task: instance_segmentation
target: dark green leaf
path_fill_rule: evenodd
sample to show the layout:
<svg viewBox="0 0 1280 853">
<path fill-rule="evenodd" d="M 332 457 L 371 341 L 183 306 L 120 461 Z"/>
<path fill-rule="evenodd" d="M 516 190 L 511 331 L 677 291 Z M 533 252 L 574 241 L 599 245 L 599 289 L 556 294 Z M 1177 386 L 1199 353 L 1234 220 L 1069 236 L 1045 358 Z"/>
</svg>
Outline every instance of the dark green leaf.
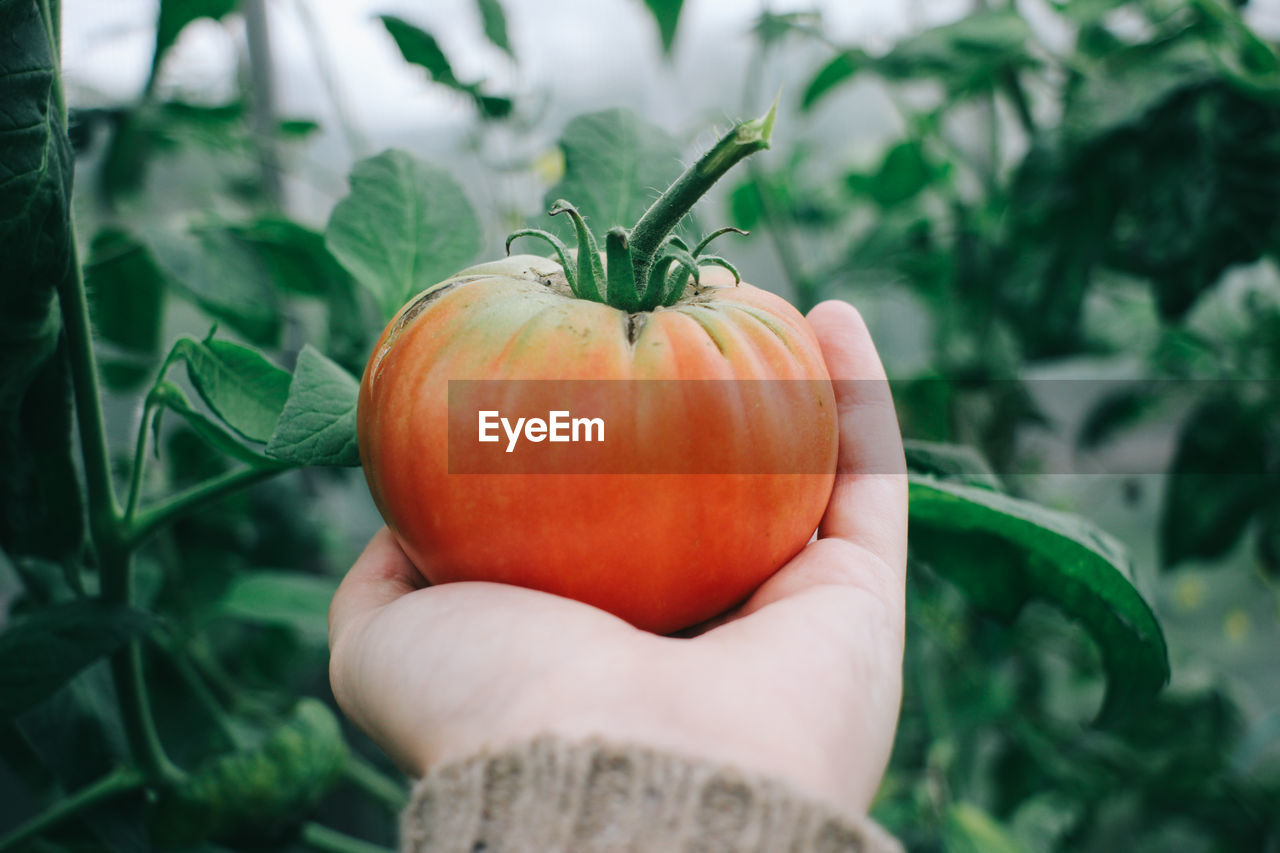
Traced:
<svg viewBox="0 0 1280 853">
<path fill-rule="evenodd" d="M 600 236 L 613 226 L 631 227 L 678 175 L 681 167 L 679 147 L 665 131 L 644 121 L 628 110 L 615 109 L 578 116 L 569 122 L 558 142 L 564 153 L 565 168 L 561 181 L 547 193 L 545 203 L 548 210 L 558 198 L 567 200 L 577 207 L 594 233 Z"/>
<path fill-rule="evenodd" d="M 264 443 L 270 439 L 288 396 L 290 374 L 269 361 L 256 350 L 227 341 L 210 339 L 201 343 L 185 337 L 175 343 L 174 352 L 186 361 L 189 377 L 204 401 L 226 424 L 248 440 Z"/>
<path fill-rule="evenodd" d="M 457 78 L 447 57 L 434 37 L 429 33 L 397 16 L 381 15 L 380 19 L 392 37 L 406 61 L 424 68 L 435 82 L 467 95 L 473 100 L 483 115 L 490 118 L 503 118 L 510 114 L 513 104 L 509 98 L 484 94 L 479 82 L 465 83 Z"/>
<path fill-rule="evenodd" d="M 966 485 L 979 487 L 1002 492 L 1003 487 L 998 477 L 978 451 L 966 446 L 915 440 L 904 440 L 904 447 L 908 469 L 912 473 L 921 474 Z"/>
<path fill-rule="evenodd" d="M 385 318 L 389 319 L 410 297 L 453 274 L 474 259 L 480 248 L 480 227 L 465 193 L 448 172 L 399 151 L 388 151 L 357 163 L 350 176 L 351 191 L 333 210 L 325 236 L 328 249 L 374 297 Z"/>
<path fill-rule="evenodd" d="M 356 435 L 356 410 L 359 382 L 342 368 L 307 344 L 300 353 L 286 404 L 266 450 L 269 455 L 291 463 L 303 465 L 354 466 L 360 464 Z"/>
<path fill-rule="evenodd" d="M 106 383 L 119 388 L 134 387 L 148 377 L 160 352 L 165 286 L 165 279 L 147 247 L 126 230 L 107 226 L 94 237 L 85 271 L 85 285 L 88 292 L 94 326 L 100 336 L 121 348 L 123 358 L 103 359 L 101 369 Z"/>
<path fill-rule="evenodd" d="M 219 605 L 219 612 L 232 618 L 253 623 L 280 625 L 292 628 L 314 641 L 327 640 L 329 606 L 340 580 L 335 578 L 291 572 L 256 570 L 238 576 L 232 581 Z"/>
<path fill-rule="evenodd" d="M 1233 396 L 1222 395 L 1203 401 L 1182 424 L 1161 511 L 1160 538 L 1162 563 L 1169 568 L 1186 559 L 1210 559 L 1223 555 L 1240 537 L 1255 514 L 1277 494 L 1275 480 L 1267 477 L 1275 436 L 1275 424 L 1269 424 L 1264 411 Z"/>
<path fill-rule="evenodd" d="M 911 544 L 913 552 L 962 589 L 975 604 L 1009 620 L 1029 598 L 1040 598 L 1080 624 L 1099 647 L 1107 675 L 1107 694 L 1098 720 L 1107 723 L 1140 711 L 1169 679 L 1169 667 L 1163 635 L 1151 609 L 1132 584 L 1130 562 L 1118 542 L 1080 519 L 991 491 L 913 475 L 910 482 Z"/>
<path fill-rule="evenodd" d="M 886 154 L 878 170 L 867 183 L 866 190 L 875 202 L 883 207 L 892 207 L 912 198 L 929 186 L 935 175 L 935 170 L 925 158 L 924 153 L 918 142 L 908 140 L 893 146 Z"/>
<path fill-rule="evenodd" d="M 165 56 L 187 25 L 200 18 L 208 18 L 219 20 L 236 9 L 238 5 L 238 0 L 160 0 L 160 6 L 151 68 L 147 85 L 149 91 L 153 86 L 159 69 Z"/>
<path fill-rule="evenodd" d="M 266 269 L 273 284 L 282 291 L 308 296 L 330 297 L 335 291 L 351 288 L 351 278 L 325 247 L 324 235 L 296 222 L 276 216 L 266 216 L 225 229 L 253 249 Z"/>
<path fill-rule="evenodd" d="M 672 50 L 683 4 L 683 0 L 644 0 L 646 6 L 654 18 L 658 27 L 664 54 L 670 55 Z"/>
<path fill-rule="evenodd" d="M 282 321 L 278 300 L 267 284 L 267 272 L 253 251 L 225 231 L 203 230 L 193 234 L 177 233 L 155 234 L 150 243 L 161 268 L 171 282 L 212 316 L 223 321 L 254 343 L 263 346 L 278 345 Z"/>
<path fill-rule="evenodd" d="M 208 444 L 222 453 L 255 468 L 266 469 L 287 467 L 281 460 L 264 455 L 243 444 L 235 435 L 193 407 L 190 401 L 178 386 L 166 381 L 158 384 L 151 392 L 154 399 L 182 417 L 191 428 Z M 158 417 L 153 424 L 158 434 L 160 421 Z"/>
<path fill-rule="evenodd" d="M 1083 421 L 1076 439 L 1077 448 L 1087 450 L 1099 448 L 1125 430 L 1133 427 L 1157 412 L 1163 399 L 1155 386 L 1141 385 L 1121 388 L 1104 396 L 1090 410 Z"/>
<path fill-rule="evenodd" d="M 477 6 L 481 16 L 485 34 L 489 41 L 515 59 L 515 55 L 509 40 L 505 13 L 499 0 L 477 0 Z"/>
<path fill-rule="evenodd" d="M 874 60 L 861 49 L 850 49 L 842 52 L 821 68 L 808 84 L 802 98 L 802 108 L 808 110 L 819 100 L 839 85 L 873 66 Z"/>
<path fill-rule="evenodd" d="M 75 293 L 75 252 L 70 224 L 72 157 L 62 113 L 55 55 L 39 3 L 11 0 L 0 5 L 0 157 L 0 546 L 14 556 L 37 554 L 54 559 L 78 559 L 84 539 L 84 511 L 72 455 L 70 376 L 65 341 L 60 338 L 59 286 Z"/>
<path fill-rule="evenodd" d="M 127 641 L 145 632 L 153 622 L 147 613 L 122 606 L 109 606 L 95 600 L 79 600 L 50 608 L 10 626 L 0 636 L 0 659 L 6 663 L 0 670 L 0 720 L 9 720 L 31 708 L 52 694 L 92 662 L 112 653 Z"/>
</svg>

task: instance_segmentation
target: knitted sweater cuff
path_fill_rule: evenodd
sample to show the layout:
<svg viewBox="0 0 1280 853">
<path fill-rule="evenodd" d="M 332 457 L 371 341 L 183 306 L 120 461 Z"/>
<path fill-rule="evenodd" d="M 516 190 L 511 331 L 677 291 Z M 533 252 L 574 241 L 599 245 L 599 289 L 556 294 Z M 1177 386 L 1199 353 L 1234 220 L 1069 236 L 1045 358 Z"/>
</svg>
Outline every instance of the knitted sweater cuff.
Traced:
<svg viewBox="0 0 1280 853">
<path fill-rule="evenodd" d="M 900 844 L 868 818 L 852 816 L 798 793 L 782 783 L 726 767 L 648 748 L 593 740 L 576 743 L 547 736 L 527 743 L 436 768 L 416 784 L 411 801 L 402 817 L 401 849 L 413 853 L 549 853 L 594 851 L 740 853 L 901 853 Z"/>
</svg>

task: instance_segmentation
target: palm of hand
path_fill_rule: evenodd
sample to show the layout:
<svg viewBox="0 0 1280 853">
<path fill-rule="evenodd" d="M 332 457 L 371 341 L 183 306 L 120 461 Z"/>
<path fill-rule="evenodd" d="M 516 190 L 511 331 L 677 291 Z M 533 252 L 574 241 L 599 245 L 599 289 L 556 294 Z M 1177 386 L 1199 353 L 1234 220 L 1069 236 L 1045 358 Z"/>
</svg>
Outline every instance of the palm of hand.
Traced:
<svg viewBox="0 0 1280 853">
<path fill-rule="evenodd" d="M 774 776 L 844 807 L 865 812 L 889 758 L 901 693 L 906 502 L 904 476 L 859 473 L 900 469 L 902 450 L 885 383 L 856 382 L 837 387 L 841 414 L 841 472 L 817 541 L 813 541 L 734 612 L 686 639 L 650 635 L 603 611 L 556 596 L 499 584 L 459 583 L 428 587 L 385 529 L 377 535 L 344 582 L 331 611 L 331 674 L 335 694 L 344 711 L 407 770 L 418 776 L 434 765 L 551 733 L 577 740 L 593 736 L 662 748 Z M 862 322 L 848 306 L 828 302 L 809 315 L 834 378 L 884 379 Z"/>
</svg>

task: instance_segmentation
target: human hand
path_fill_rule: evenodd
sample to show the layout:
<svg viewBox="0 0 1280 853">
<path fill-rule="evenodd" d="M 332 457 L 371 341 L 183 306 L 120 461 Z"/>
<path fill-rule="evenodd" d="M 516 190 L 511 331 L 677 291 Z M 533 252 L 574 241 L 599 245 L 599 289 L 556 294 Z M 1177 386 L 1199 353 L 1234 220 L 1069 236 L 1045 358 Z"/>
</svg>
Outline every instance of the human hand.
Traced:
<svg viewBox="0 0 1280 853">
<path fill-rule="evenodd" d="M 345 713 L 406 770 L 417 777 L 436 765 L 553 734 L 573 741 L 591 738 L 649 746 L 774 777 L 845 809 L 865 814 L 887 765 L 900 706 L 906 551 L 907 492 L 901 440 L 883 368 L 860 315 L 845 303 L 827 301 L 808 315 L 832 377 L 836 382 L 840 429 L 839 474 L 817 538 L 735 610 L 685 639 L 650 635 L 601 610 L 568 599 L 514 586 L 474 582 L 428 586 L 385 528 L 374 537 L 336 593 L 330 612 L 331 680 L 335 696 Z"/>
</svg>

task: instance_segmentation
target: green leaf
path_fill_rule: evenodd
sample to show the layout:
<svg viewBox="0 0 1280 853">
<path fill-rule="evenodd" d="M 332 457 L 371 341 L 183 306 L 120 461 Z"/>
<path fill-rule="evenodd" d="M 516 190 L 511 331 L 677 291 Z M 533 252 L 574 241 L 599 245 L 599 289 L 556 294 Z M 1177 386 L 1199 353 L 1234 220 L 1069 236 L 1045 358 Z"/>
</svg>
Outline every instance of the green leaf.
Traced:
<svg viewBox="0 0 1280 853">
<path fill-rule="evenodd" d="M 370 291 L 387 320 L 413 295 L 446 278 L 472 261 L 480 249 L 481 229 L 466 195 L 448 172 L 399 151 L 387 151 L 357 163 L 350 176 L 351 192 L 334 207 L 325 235 L 327 247 L 365 289 Z"/>
<path fill-rule="evenodd" d="M 1164 567 L 1171 567 L 1186 559 L 1210 559 L 1221 556 L 1239 539 L 1256 513 L 1276 497 L 1276 479 L 1267 475 L 1275 444 L 1275 425 L 1268 419 L 1266 411 L 1234 396 L 1220 395 L 1204 400 L 1181 426 L 1174 458 L 1170 466 L 1159 526 L 1160 551 Z"/>
<path fill-rule="evenodd" d="M 802 97 L 801 106 L 806 111 L 812 108 L 815 103 L 841 84 L 873 66 L 874 61 L 864 50 L 854 48 L 843 51 L 821 68 L 809 82 Z"/>
<path fill-rule="evenodd" d="M 334 293 L 351 287 L 352 283 L 350 276 L 331 254 L 325 245 L 323 234 L 293 221 L 276 216 L 267 215 L 246 223 L 229 226 L 225 230 L 254 251 L 266 270 L 270 281 L 281 291 L 306 296 L 331 297 Z"/>
<path fill-rule="evenodd" d="M 28 710 L 55 692 L 91 663 L 112 653 L 127 641 L 144 633 L 153 623 L 148 613 L 123 606 L 110 606 L 95 600 L 85 599 L 54 606 L 13 624 L 0 634 L 0 659 L 6 663 L 0 670 L 0 721 L 7 721 Z"/>
<path fill-rule="evenodd" d="M 669 134 L 625 109 L 613 109 L 579 116 L 569 122 L 558 142 L 564 154 L 564 171 L 561 181 L 546 193 L 545 205 L 549 210 L 557 199 L 565 199 L 576 206 L 595 235 L 602 235 L 615 225 L 630 228 L 680 173 L 680 148 Z M 566 237 L 571 233 L 569 224 L 557 224 L 552 228 L 561 228 Z"/>
<path fill-rule="evenodd" d="M 978 451 L 971 447 L 917 440 L 903 440 L 908 471 L 962 484 L 997 491 L 1005 491 L 998 477 Z"/>
<path fill-rule="evenodd" d="M 491 43 L 505 52 L 515 60 L 515 55 L 509 40 L 505 13 L 499 0 L 476 0 L 478 9 L 481 16 L 485 35 Z"/>
<path fill-rule="evenodd" d="M 646 6 L 657 24 L 665 56 L 671 54 L 683 4 L 683 0 L 644 0 Z"/>
<path fill-rule="evenodd" d="M 153 399 L 181 416 L 204 441 L 217 450 L 243 463 L 259 469 L 277 469 L 287 467 L 281 460 L 264 455 L 243 444 L 235 435 L 193 407 L 190 401 L 179 387 L 170 382 L 164 381 L 156 385 L 150 393 Z M 153 423 L 153 427 L 158 433 L 160 422 L 158 417 Z"/>
<path fill-rule="evenodd" d="M 70 218 L 73 160 L 63 115 L 55 54 L 39 2 L 11 0 L 0 4 L 0 158 L 0 547 L 15 557 L 33 553 L 53 559 L 78 559 L 84 540 L 84 512 L 73 457 L 69 366 L 57 295 L 59 286 L 74 289 L 77 274 Z"/>
<path fill-rule="evenodd" d="M 266 450 L 270 456 L 298 465 L 356 466 L 360 464 L 356 433 L 356 407 L 360 383 L 341 367 L 307 344 L 300 353 L 286 404 Z"/>
<path fill-rule="evenodd" d="M 291 378 L 289 373 L 272 363 L 256 350 L 227 341 L 210 339 L 202 343 L 189 338 L 182 338 L 174 344 L 174 355 L 185 359 L 189 377 L 205 403 L 229 426 L 247 440 L 264 443 L 270 439 L 287 399 Z"/>
<path fill-rule="evenodd" d="M 392 37 L 406 62 L 423 67 L 435 82 L 467 95 L 473 100 L 484 116 L 491 118 L 503 118 L 510 114 L 514 105 L 509 98 L 482 93 L 480 82 L 464 83 L 457 78 L 447 57 L 434 37 L 429 33 L 397 16 L 383 14 L 379 18 Z"/>
<path fill-rule="evenodd" d="M 257 345 L 278 346 L 282 323 L 280 307 L 275 294 L 267 285 L 267 273 L 253 252 L 222 230 L 202 230 L 194 233 L 170 232 L 152 234 L 149 241 L 161 268 L 180 294 L 191 299 L 210 315 L 222 321 Z"/>
<path fill-rule="evenodd" d="M 153 87 L 160 67 L 165 56 L 187 25 L 200 18 L 219 20 L 236 9 L 238 5 L 238 0 L 161 0 L 151 67 L 146 87 L 149 92 Z"/>
<path fill-rule="evenodd" d="M 907 140 L 893 146 L 886 154 L 877 172 L 868 183 L 866 190 L 876 203 L 886 208 L 900 204 L 914 197 L 930 185 L 937 172 L 927 160 L 919 143 L 913 140 Z"/>
<path fill-rule="evenodd" d="M 1007 830 L 989 814 L 971 803 L 960 802 L 951 804 L 946 810 L 942 828 L 942 842 L 945 853 L 1027 853 L 1026 848 Z"/>
<path fill-rule="evenodd" d="M 912 474 L 910 482 L 911 551 L 962 589 L 975 605 L 1009 621 L 1029 598 L 1041 599 L 1080 624 L 1099 647 L 1107 676 L 1107 696 L 1097 719 L 1107 724 L 1142 710 L 1169 679 L 1169 666 L 1162 632 L 1151 609 L 1133 585 L 1131 564 L 1119 543 L 1081 519 L 985 489 L 960 485 Z"/>
<path fill-rule="evenodd" d="M 92 241 L 89 260 L 85 269 L 85 285 L 89 298 L 94 327 L 100 337 L 121 348 L 123 358 L 102 358 L 100 364 L 103 377 L 110 386 L 123 389 L 135 387 L 149 376 L 160 351 L 165 289 L 165 279 L 147 247 L 130 233 L 120 228 L 109 226 L 99 231 Z"/>
<path fill-rule="evenodd" d="M 327 638 L 329 606 L 340 580 L 336 578 L 291 572 L 256 570 L 238 576 L 231 582 L 218 606 L 219 612 L 226 616 L 250 623 L 285 626 L 294 629 L 311 640 L 323 641 Z"/>
</svg>

